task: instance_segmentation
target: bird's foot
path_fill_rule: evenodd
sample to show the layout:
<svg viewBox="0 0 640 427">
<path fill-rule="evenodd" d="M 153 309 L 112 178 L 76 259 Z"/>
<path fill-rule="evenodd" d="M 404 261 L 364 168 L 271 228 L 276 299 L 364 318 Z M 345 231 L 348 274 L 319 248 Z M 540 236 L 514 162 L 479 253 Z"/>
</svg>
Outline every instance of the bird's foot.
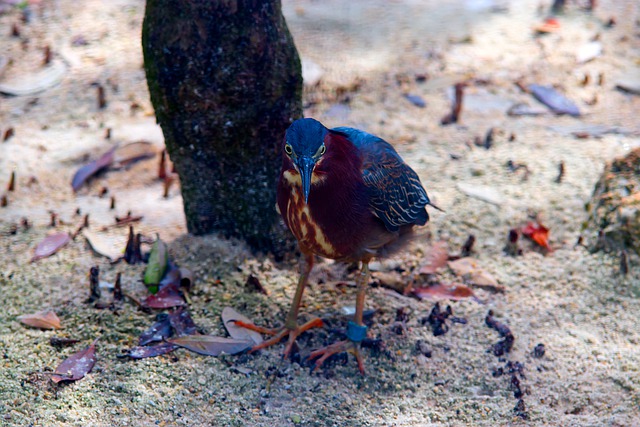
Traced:
<svg viewBox="0 0 640 427">
<path fill-rule="evenodd" d="M 359 325 L 352 321 L 350 321 L 347 328 L 347 340 L 341 341 L 311 352 L 309 359 L 316 359 L 314 370 L 318 369 L 330 356 L 344 352 L 352 353 L 356 358 L 359 370 L 363 375 L 365 374 L 364 363 L 362 355 L 360 353 L 360 343 L 366 336 L 367 326 Z"/>
<path fill-rule="evenodd" d="M 296 339 L 300 335 L 310 329 L 324 326 L 321 318 L 316 318 L 293 329 L 286 327 L 275 329 L 264 328 L 251 323 L 241 322 L 243 321 L 235 321 L 235 325 L 264 334 L 273 336 L 269 339 L 257 345 L 253 346 L 249 352 L 250 353 L 266 348 L 278 343 L 287 336 L 289 337 L 288 342 L 283 355 L 283 358 L 287 358 L 291 352 Z"/>
</svg>

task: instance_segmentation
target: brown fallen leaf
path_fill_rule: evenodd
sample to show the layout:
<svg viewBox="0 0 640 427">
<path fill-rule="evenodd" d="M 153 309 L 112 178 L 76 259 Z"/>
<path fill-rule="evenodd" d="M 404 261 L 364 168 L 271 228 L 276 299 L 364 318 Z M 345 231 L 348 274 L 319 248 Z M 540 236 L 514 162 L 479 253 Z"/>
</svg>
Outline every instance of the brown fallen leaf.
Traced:
<svg viewBox="0 0 640 427">
<path fill-rule="evenodd" d="M 497 280 L 488 272 L 480 267 L 477 260 L 471 257 L 465 257 L 457 260 L 451 261 L 448 262 L 448 266 L 457 276 L 461 277 L 472 285 L 485 288 L 499 292 L 504 292 L 505 288 L 498 284 Z"/>
<path fill-rule="evenodd" d="M 56 314 L 52 311 L 43 311 L 37 313 L 19 316 L 18 319 L 24 324 L 33 327 L 43 329 L 60 329 L 62 328 L 60 320 Z"/>
<path fill-rule="evenodd" d="M 419 270 L 419 274 L 427 275 L 428 274 L 436 274 L 438 270 L 439 270 L 447 264 L 448 256 L 447 244 L 442 241 L 438 241 L 433 244 L 428 250 L 428 252 L 425 258 L 425 263 L 421 266 Z"/>
<path fill-rule="evenodd" d="M 401 294 L 406 295 L 411 289 L 411 280 L 405 280 L 401 275 L 401 274 L 395 271 L 383 272 L 378 271 L 373 274 L 373 278 L 376 283 L 380 286 L 386 288 L 391 289 Z"/>
<path fill-rule="evenodd" d="M 229 354 L 231 355 L 240 353 L 249 349 L 253 346 L 253 341 L 247 340 L 241 340 L 225 338 L 217 336 L 203 335 L 190 335 L 182 337 L 170 339 L 167 342 L 174 344 L 200 354 L 210 356 L 218 356 L 222 354 Z"/>
<path fill-rule="evenodd" d="M 54 373 L 51 377 L 51 380 L 56 383 L 63 381 L 75 381 L 82 378 L 91 371 L 96 362 L 95 349 L 95 345 L 98 340 L 97 338 L 92 344 L 85 349 L 73 354 L 61 363 L 56 369 Z"/>
<path fill-rule="evenodd" d="M 439 283 L 427 287 L 417 288 L 412 291 L 413 294 L 420 299 L 438 300 L 447 299 L 457 301 L 457 300 L 472 299 L 478 302 L 480 302 L 471 288 L 463 284 L 459 284 L 455 283 L 447 285 Z"/>
<path fill-rule="evenodd" d="M 127 167 L 139 161 L 153 158 L 157 154 L 157 150 L 151 142 L 143 140 L 130 143 L 117 148 L 114 153 L 113 163 L 114 167 Z"/>
<path fill-rule="evenodd" d="M 261 334 L 255 331 L 236 325 L 233 321 L 241 321 L 245 323 L 254 323 L 245 316 L 239 313 L 231 307 L 225 307 L 222 312 L 221 316 L 223 323 L 229 334 L 233 339 L 247 341 L 251 341 L 255 344 L 260 344 L 263 340 Z"/>
<path fill-rule="evenodd" d="M 48 236 L 39 243 L 36 248 L 34 252 L 34 256 L 32 257 L 31 262 L 50 256 L 54 254 L 67 244 L 71 239 L 69 234 L 65 232 L 60 232 Z"/>
<path fill-rule="evenodd" d="M 145 217 L 141 215 L 133 216 L 132 217 L 131 212 L 128 212 L 126 216 L 122 217 L 115 217 L 115 226 L 118 227 L 142 220 Z"/>
</svg>

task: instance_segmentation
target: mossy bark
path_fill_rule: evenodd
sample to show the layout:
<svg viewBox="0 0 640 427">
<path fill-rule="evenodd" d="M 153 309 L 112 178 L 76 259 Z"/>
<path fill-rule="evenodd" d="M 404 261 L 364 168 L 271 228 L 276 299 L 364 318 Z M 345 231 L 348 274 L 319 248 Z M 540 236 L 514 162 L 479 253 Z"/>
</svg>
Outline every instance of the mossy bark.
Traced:
<svg viewBox="0 0 640 427">
<path fill-rule="evenodd" d="M 590 246 L 592 250 L 609 250 L 634 252 L 640 256 L 640 148 L 636 148 L 624 156 L 613 161 L 606 165 L 604 172 L 595 186 L 593 195 L 586 207 L 589 214 L 589 219 L 585 225 L 588 230 L 601 237 L 593 240 Z"/>
<path fill-rule="evenodd" d="M 280 147 L 285 130 L 292 121 L 301 116 L 302 77 L 299 57 L 282 13 L 280 0 L 237 0 L 195 1 L 147 0 L 142 39 L 145 67 L 150 95 L 157 119 L 162 128 L 168 152 L 180 177 L 188 231 L 196 235 L 217 232 L 244 239 L 255 249 L 281 254 L 291 244 L 275 210 L 277 178 L 280 166 Z"/>
</svg>

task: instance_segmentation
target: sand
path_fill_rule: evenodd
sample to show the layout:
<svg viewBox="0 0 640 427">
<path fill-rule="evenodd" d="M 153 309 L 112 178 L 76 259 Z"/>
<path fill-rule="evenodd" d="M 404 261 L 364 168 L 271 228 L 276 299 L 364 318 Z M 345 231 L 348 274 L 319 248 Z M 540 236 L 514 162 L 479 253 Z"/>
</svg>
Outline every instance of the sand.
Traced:
<svg viewBox="0 0 640 427">
<path fill-rule="evenodd" d="M 116 313 L 87 305 L 89 267 L 99 265 L 102 280 L 111 284 L 121 271 L 124 291 L 141 299 L 146 291 L 140 280 L 144 266 L 115 265 L 91 252 L 81 235 L 52 257 L 29 263 L 34 247 L 52 230 L 73 232 L 88 212 L 92 231 L 122 242 L 128 228 L 101 229 L 129 211 L 144 217 L 135 230 L 167 241 L 174 262 L 193 271 L 195 279 L 189 310 L 203 333 L 226 336 L 219 313 L 229 305 L 263 326 L 279 326 L 286 315 L 298 276 L 295 258 L 282 263 L 251 253 L 241 242 L 187 235 L 178 186 L 163 199 L 163 183 L 156 179 L 157 158 L 104 174 L 74 194 L 70 185 L 74 171 L 115 144 L 145 139 L 161 150 L 163 140 L 147 96 L 139 38 L 145 2 L 134 0 L 107 1 L 43 1 L 33 7 L 32 22 L 24 26 L 17 11 L 0 16 L 0 55 L 10 59 L 0 83 L 41 70 L 42 50 L 48 45 L 65 70 L 59 84 L 33 95 L 0 98 L 0 132 L 13 127 L 16 135 L 0 144 L 0 188 L 5 188 L 11 170 L 16 170 L 17 187 L 0 213 L 0 287 L 3 305 L 0 316 L 0 425 L 75 426 L 219 425 L 224 426 L 496 426 L 501 425 L 640 426 L 640 275 L 637 258 L 630 257 L 630 274 L 621 275 L 618 253 L 591 253 L 576 243 L 587 217 L 584 207 L 606 162 L 640 145 L 638 121 L 640 97 L 614 89 L 617 79 L 638 74 L 640 8 L 633 2 L 602 1 L 591 14 L 571 2 L 556 33 L 534 38 L 532 28 L 544 20 L 537 1 L 440 1 L 284 1 L 284 10 L 302 58 L 322 69 L 320 83 L 305 90 L 305 115 L 318 118 L 328 126 L 353 125 L 388 139 L 417 172 L 434 202 L 446 212 L 430 210 L 431 220 L 408 249 L 374 265 L 373 284 L 394 278 L 423 287 L 428 279 L 418 274 L 435 241 L 443 241 L 455 255 L 471 233 L 477 238 L 472 257 L 505 288 L 504 293 L 473 287 L 478 300 L 440 301 L 467 324 L 449 323 L 449 332 L 437 337 L 423 321 L 435 304 L 375 284 L 368 292 L 367 308 L 374 310 L 368 335 L 381 341 L 377 347 L 363 349 L 368 373 L 362 377 L 352 357 L 337 358 L 313 373 L 304 358 L 311 350 L 338 340 L 355 297 L 353 269 L 327 261 L 320 261 L 305 295 L 302 318 L 324 317 L 330 326 L 301 336 L 295 360 L 281 360 L 284 344 L 242 356 L 205 357 L 181 349 L 162 357 L 133 361 L 119 358 L 155 319 L 128 301 Z M 555 116 L 509 117 L 505 111 L 521 101 L 536 109 L 545 108 L 513 83 L 553 85 L 579 106 L 582 117 Z M 48 378 L 61 361 L 99 337 L 94 371 L 75 383 L 56 387 Z M 521 237 L 522 256 L 507 256 L 503 251 L 509 232 L 536 218 L 550 229 L 550 252 Z M 24 327 L 17 316 L 47 309 L 55 310 L 65 328 L 56 332 Z M 491 350 L 502 337 L 484 323 L 489 309 L 516 337 L 511 352 L 498 358 Z M 460 123 L 442 127 L 439 120 L 450 111 L 453 83 L 468 81 Z M 597 36 L 603 48 L 602 55 L 581 65 L 575 61 L 579 48 Z M 592 131 L 597 124 L 625 131 L 577 139 L 572 131 Z M 79 343 L 58 350 L 48 343 L 52 336 L 80 339 Z M 244 286 L 250 273 L 257 277 L 270 295 L 264 295 Z M 444 267 L 437 280 L 447 284 L 464 281 Z M 98 109 L 96 84 L 105 87 L 107 108 Z M 483 144 L 490 127 L 495 131 L 490 149 L 473 143 L 476 136 Z M 404 95 L 418 95 L 427 103 L 424 109 L 412 104 Z M 519 399 L 512 377 L 518 378 L 524 409 L 514 411 Z M 530 173 L 509 170 L 508 161 L 525 165 Z M 65 224 L 49 227 L 51 209 Z M 32 228 L 12 230 L 26 216 Z M 18 24 L 22 37 L 10 37 L 12 23 Z M 563 180 L 556 183 L 560 161 L 566 166 Z M 546 348 L 542 358 L 532 354 L 539 343 Z M 523 364 L 522 373 L 508 373 L 517 361 Z M 110 196 L 116 197 L 116 209 L 110 210 Z M 396 321 L 399 308 L 407 315 Z M 616 26 L 604 27 L 612 16 Z M 112 140 L 103 138 L 110 127 Z"/>
</svg>

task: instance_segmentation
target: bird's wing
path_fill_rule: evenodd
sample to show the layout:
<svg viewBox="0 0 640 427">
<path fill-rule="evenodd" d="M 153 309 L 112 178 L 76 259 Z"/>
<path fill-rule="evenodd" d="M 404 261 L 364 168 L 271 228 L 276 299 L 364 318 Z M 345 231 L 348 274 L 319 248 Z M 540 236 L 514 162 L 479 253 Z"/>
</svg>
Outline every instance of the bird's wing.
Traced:
<svg viewBox="0 0 640 427">
<path fill-rule="evenodd" d="M 391 145 L 382 139 L 368 133 L 352 128 L 340 127 L 333 130 L 344 134 L 359 150 L 363 158 L 362 176 L 369 193 L 369 203 L 375 215 L 382 220 L 389 231 L 397 231 L 401 226 L 412 224 L 424 225 L 428 220 L 428 216 L 425 206 L 431 202 L 417 175 L 402 159 Z"/>
</svg>

